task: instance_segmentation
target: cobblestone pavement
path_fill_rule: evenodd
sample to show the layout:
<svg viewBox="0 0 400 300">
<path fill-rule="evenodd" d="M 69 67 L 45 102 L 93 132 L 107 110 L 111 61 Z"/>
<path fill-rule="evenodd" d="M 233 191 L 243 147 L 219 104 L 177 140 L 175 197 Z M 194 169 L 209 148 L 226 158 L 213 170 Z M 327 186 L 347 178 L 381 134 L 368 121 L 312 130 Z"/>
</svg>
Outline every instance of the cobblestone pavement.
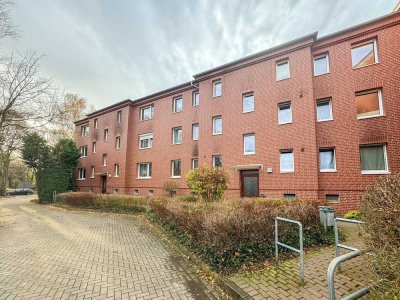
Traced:
<svg viewBox="0 0 400 300">
<path fill-rule="evenodd" d="M 298 255 L 292 259 L 280 262 L 278 269 L 274 266 L 270 266 L 258 271 L 243 273 L 228 278 L 232 282 L 248 295 L 245 299 L 274 299 L 297 300 L 328 299 L 328 293 L 326 277 L 328 265 L 335 256 L 335 251 L 333 246 L 306 251 L 305 258 L 305 283 L 302 287 L 299 274 L 299 259 Z M 341 264 L 341 268 L 342 272 L 335 275 L 335 286 L 337 300 L 359 289 L 368 285 L 373 277 L 368 271 L 368 266 L 365 262 L 366 257 L 365 254 L 354 259 Z M 347 226 L 345 231 L 349 235 L 345 244 L 361 248 L 363 247 L 360 237 L 359 238 L 357 225 L 350 225 L 354 227 Z M 345 254 L 344 249 L 340 253 Z"/>
<path fill-rule="evenodd" d="M 57 210 L 29 202 L 32 196 L 19 196 L 17 197 L 0 199 L 0 299 L 211 299 L 215 299 L 218 295 L 211 286 L 201 280 L 185 259 L 174 250 L 164 244 L 140 222 L 140 217 L 132 215 L 121 215 L 101 213 Z"/>
</svg>

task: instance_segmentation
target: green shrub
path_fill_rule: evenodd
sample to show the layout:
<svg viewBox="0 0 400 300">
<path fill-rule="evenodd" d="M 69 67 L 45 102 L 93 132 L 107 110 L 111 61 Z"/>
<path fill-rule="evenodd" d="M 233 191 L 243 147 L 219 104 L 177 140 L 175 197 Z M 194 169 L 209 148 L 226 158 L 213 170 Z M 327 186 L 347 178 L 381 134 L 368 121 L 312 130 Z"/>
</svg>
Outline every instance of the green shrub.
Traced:
<svg viewBox="0 0 400 300">
<path fill-rule="evenodd" d="M 200 195 L 203 200 L 208 202 L 222 199 L 224 193 L 228 186 L 229 182 L 229 174 L 222 168 L 211 168 L 205 165 L 201 167 L 191 170 L 188 174 L 186 178 L 188 186 L 192 189 L 193 192 Z"/>
<path fill-rule="evenodd" d="M 147 198 L 143 197 L 136 196 L 122 195 L 108 195 L 91 193 L 75 192 L 68 193 L 58 194 L 58 201 L 62 203 L 77 207 L 81 207 L 94 209 L 98 209 L 107 211 L 122 212 L 143 212 L 146 210 L 147 202 Z"/>
<path fill-rule="evenodd" d="M 218 202 L 183 202 L 178 199 L 170 199 L 162 198 L 151 201 L 151 218 L 170 231 L 208 263 L 213 268 L 218 271 L 236 270 L 244 264 L 261 261 L 274 255 L 274 231 L 275 217 L 279 216 L 298 220 L 303 224 L 305 237 L 304 242 L 305 246 L 324 244 L 331 244 L 334 239 L 332 231 L 325 233 L 319 222 L 319 211 L 318 206 L 326 203 L 295 200 L 264 200 L 260 201 L 256 199 L 227 200 Z M 282 242 L 298 248 L 298 227 L 292 224 L 280 223 L 279 228 L 279 235 Z"/>
<path fill-rule="evenodd" d="M 372 267 L 381 280 L 372 293 L 374 294 L 374 299 L 395 299 L 394 294 L 399 300 L 400 296 L 399 288 L 400 284 L 400 174 L 382 177 L 374 186 L 369 188 L 362 198 L 360 209 L 361 214 L 365 222 L 364 227 L 366 231 L 366 244 L 372 253 L 371 259 Z"/>
<path fill-rule="evenodd" d="M 176 182 L 172 181 L 165 181 L 163 184 L 163 189 L 166 195 L 166 196 L 173 197 L 176 193 L 176 192 L 179 187 L 179 186 Z"/>
<path fill-rule="evenodd" d="M 344 214 L 344 218 L 348 219 L 361 220 L 361 215 L 359 211 L 355 210 L 351 210 L 349 211 Z"/>
<path fill-rule="evenodd" d="M 189 195 L 185 195 L 181 196 L 178 197 L 179 200 L 185 202 L 195 202 L 199 199 L 198 198 L 196 195 L 190 194 Z"/>
</svg>

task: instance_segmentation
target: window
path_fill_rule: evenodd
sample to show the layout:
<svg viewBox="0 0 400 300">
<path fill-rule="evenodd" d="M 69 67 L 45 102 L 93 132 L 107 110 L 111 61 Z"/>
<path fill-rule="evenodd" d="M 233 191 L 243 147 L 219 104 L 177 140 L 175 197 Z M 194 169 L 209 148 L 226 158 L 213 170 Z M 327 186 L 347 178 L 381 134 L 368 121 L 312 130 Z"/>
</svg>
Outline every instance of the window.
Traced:
<svg viewBox="0 0 400 300">
<path fill-rule="evenodd" d="M 180 127 L 175 127 L 177 128 L 173 128 L 173 144 L 181 144 L 182 142 L 182 128 Z"/>
<path fill-rule="evenodd" d="M 114 167 L 114 175 L 115 177 L 119 177 L 119 164 L 115 164 Z"/>
<path fill-rule="evenodd" d="M 340 201 L 339 195 L 337 194 L 326 194 L 325 197 L 328 202 L 335 203 L 339 203 Z"/>
<path fill-rule="evenodd" d="M 121 147 L 121 137 L 119 136 L 117 137 L 116 138 L 116 142 L 115 143 L 116 149 L 120 149 Z"/>
<path fill-rule="evenodd" d="M 138 166 L 138 178 L 151 178 L 152 174 L 152 163 L 139 163 Z"/>
<path fill-rule="evenodd" d="M 213 97 L 218 97 L 222 95 L 222 84 L 221 80 L 216 80 L 214 81 L 213 82 Z"/>
<path fill-rule="evenodd" d="M 296 194 L 290 193 L 284 193 L 283 196 L 284 199 L 296 199 Z"/>
<path fill-rule="evenodd" d="M 153 140 L 153 133 L 149 133 L 145 134 L 139 135 L 139 149 L 145 149 L 152 148 Z"/>
<path fill-rule="evenodd" d="M 95 176 L 95 166 L 91 166 L 91 178 L 94 178 Z"/>
<path fill-rule="evenodd" d="M 352 64 L 353 68 L 357 68 L 366 66 L 374 64 L 378 62 L 376 40 L 372 40 L 374 41 L 369 41 L 365 43 L 359 44 L 353 46 L 351 51 L 352 59 Z"/>
<path fill-rule="evenodd" d="M 87 155 L 87 146 L 83 146 L 82 148 L 81 146 L 81 157 L 86 157 Z"/>
<path fill-rule="evenodd" d="M 386 145 L 370 145 L 366 146 L 360 146 L 361 172 L 363 174 L 372 174 L 387 173 L 388 171 L 387 155 L 386 150 Z"/>
<path fill-rule="evenodd" d="M 220 155 L 214 155 L 212 158 L 213 163 L 213 167 L 222 167 L 222 156 Z"/>
<path fill-rule="evenodd" d="M 244 154 L 247 155 L 251 154 L 255 154 L 255 134 L 247 134 L 245 135 L 244 136 Z"/>
<path fill-rule="evenodd" d="M 181 160 L 174 160 L 171 162 L 172 172 L 172 177 L 181 177 Z"/>
<path fill-rule="evenodd" d="M 317 121 L 319 122 L 333 120 L 332 109 L 332 104 L 331 99 L 323 99 L 325 100 L 321 100 L 317 101 Z"/>
<path fill-rule="evenodd" d="M 195 91 L 194 93 L 193 91 L 192 105 L 194 106 L 198 106 L 199 104 L 199 99 L 200 101 L 199 95 L 199 91 Z"/>
<path fill-rule="evenodd" d="M 97 118 L 95 119 L 94 120 L 94 129 L 98 129 L 98 118 Z"/>
<path fill-rule="evenodd" d="M 103 154 L 102 160 L 103 162 L 103 166 L 107 166 L 107 154 Z"/>
<path fill-rule="evenodd" d="M 118 194 L 119 190 L 120 189 L 113 189 L 113 194 Z"/>
<path fill-rule="evenodd" d="M 140 121 L 143 121 L 153 119 L 154 113 L 154 105 L 148 105 L 150 106 L 142 107 L 140 110 Z"/>
<path fill-rule="evenodd" d="M 108 141 L 108 129 L 104 129 L 104 141 Z"/>
<path fill-rule="evenodd" d="M 199 125 L 198 123 L 196 124 L 192 124 L 192 139 L 194 140 L 198 140 L 199 138 Z"/>
<path fill-rule="evenodd" d="M 252 94 L 245 94 L 247 95 L 243 95 L 243 113 L 252 112 L 254 111 L 254 95 Z"/>
<path fill-rule="evenodd" d="M 314 57 L 314 76 L 317 76 L 329 73 L 329 59 L 328 54 L 324 54 L 316 57 Z"/>
<path fill-rule="evenodd" d="M 278 123 L 281 124 L 285 124 L 292 123 L 292 115 L 291 102 L 287 102 L 289 103 L 283 103 L 278 105 Z"/>
<path fill-rule="evenodd" d="M 88 136 L 89 134 L 89 125 L 85 125 L 81 127 L 81 136 Z"/>
<path fill-rule="evenodd" d="M 154 190 L 148 190 L 148 196 L 154 196 Z"/>
<path fill-rule="evenodd" d="M 213 135 L 223 134 L 222 133 L 222 116 L 215 116 L 217 117 L 213 117 Z"/>
<path fill-rule="evenodd" d="M 96 153 L 96 141 L 92 142 L 92 152 L 95 153 Z"/>
<path fill-rule="evenodd" d="M 86 176 L 86 169 L 84 168 L 78 168 L 78 179 L 80 180 L 84 180 Z"/>
<path fill-rule="evenodd" d="M 133 190 L 133 195 L 139 195 L 139 191 L 140 190 L 137 189 Z"/>
<path fill-rule="evenodd" d="M 288 60 L 286 61 L 278 62 L 276 65 L 276 80 L 278 81 L 290 78 L 290 71 L 289 62 Z"/>
<path fill-rule="evenodd" d="M 122 121 L 122 110 L 121 110 L 117 112 L 117 123 L 121 123 Z"/>
<path fill-rule="evenodd" d="M 382 116 L 383 112 L 382 99 L 381 90 L 372 90 L 374 91 L 369 91 L 357 93 L 355 99 L 356 97 L 357 118 L 360 119 L 375 117 Z"/>
<path fill-rule="evenodd" d="M 177 97 L 173 99 L 173 112 L 176 113 L 181 112 L 183 109 L 183 101 L 182 97 Z"/>
<path fill-rule="evenodd" d="M 293 150 L 281 150 L 280 153 L 280 171 L 281 173 L 285 173 L 294 172 L 294 157 Z"/>
<path fill-rule="evenodd" d="M 192 169 L 194 169 L 198 168 L 198 158 L 194 158 L 193 160 L 192 158 Z"/>
<path fill-rule="evenodd" d="M 333 148 L 327 148 L 325 149 L 320 149 L 319 151 L 320 165 L 320 171 L 323 172 L 335 172 L 336 170 L 336 164 L 335 149 Z"/>
</svg>

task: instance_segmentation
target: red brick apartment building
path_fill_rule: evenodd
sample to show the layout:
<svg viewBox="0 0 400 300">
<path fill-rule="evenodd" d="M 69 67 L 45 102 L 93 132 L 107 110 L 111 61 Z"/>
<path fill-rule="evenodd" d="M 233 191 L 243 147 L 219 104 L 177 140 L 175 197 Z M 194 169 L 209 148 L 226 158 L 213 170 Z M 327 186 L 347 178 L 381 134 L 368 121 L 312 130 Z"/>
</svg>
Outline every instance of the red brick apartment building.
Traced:
<svg viewBox="0 0 400 300">
<path fill-rule="evenodd" d="M 227 194 L 233 197 L 256 196 L 319 199 L 327 199 L 333 206 L 342 211 L 357 207 L 363 191 L 381 175 L 400 172 L 400 12 L 394 12 L 378 19 L 320 38 L 314 33 L 275 47 L 195 75 L 194 80 L 136 100 L 125 100 L 90 114 L 84 119 L 76 122 L 76 139 L 82 155 L 75 174 L 75 187 L 80 191 L 150 195 L 161 195 L 164 181 L 176 181 L 180 187 L 178 193 L 188 193 L 185 177 L 189 170 L 203 164 L 222 166 L 229 171 L 231 182 Z"/>
</svg>

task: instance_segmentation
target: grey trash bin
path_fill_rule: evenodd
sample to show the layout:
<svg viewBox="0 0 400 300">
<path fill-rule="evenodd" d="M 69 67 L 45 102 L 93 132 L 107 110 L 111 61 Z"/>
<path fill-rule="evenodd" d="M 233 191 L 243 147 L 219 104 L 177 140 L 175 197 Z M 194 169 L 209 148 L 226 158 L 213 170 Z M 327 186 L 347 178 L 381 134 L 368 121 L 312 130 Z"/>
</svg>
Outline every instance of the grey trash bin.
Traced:
<svg viewBox="0 0 400 300">
<path fill-rule="evenodd" d="M 334 224 L 335 212 L 333 208 L 326 206 L 319 206 L 320 217 L 320 221 L 321 223 L 324 227 L 325 231 L 327 231 L 327 227 L 332 227 Z"/>
</svg>

